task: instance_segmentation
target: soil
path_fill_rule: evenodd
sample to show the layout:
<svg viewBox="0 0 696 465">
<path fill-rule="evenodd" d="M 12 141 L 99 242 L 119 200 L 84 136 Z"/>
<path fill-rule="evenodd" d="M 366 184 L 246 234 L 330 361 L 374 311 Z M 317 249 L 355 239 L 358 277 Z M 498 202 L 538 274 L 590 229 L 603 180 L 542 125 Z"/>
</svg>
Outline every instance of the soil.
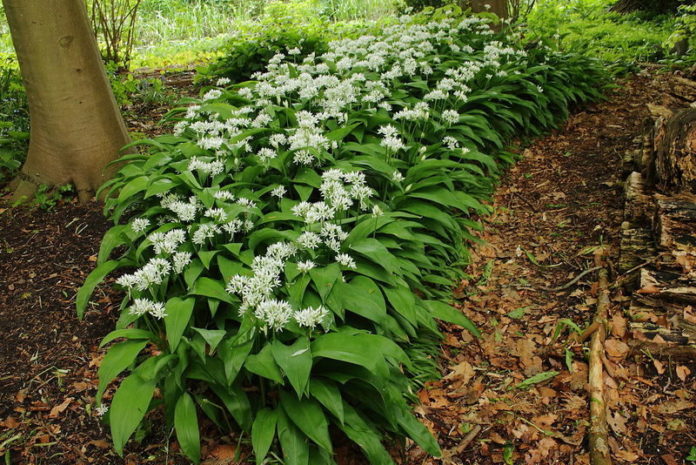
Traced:
<svg viewBox="0 0 696 465">
<path fill-rule="evenodd" d="M 636 146 L 649 103 L 660 103 L 669 97 L 669 75 L 639 75 L 619 83 L 604 102 L 576 111 L 565 125 L 522 151 L 520 161 L 505 174 L 491 204 L 495 212 L 483 220 L 482 243 L 473 245 L 469 277 L 455 288 L 456 303 L 481 329 L 483 336 L 476 340 L 456 326 L 445 327 L 441 365 L 444 378 L 423 388 L 415 411 L 439 439 L 444 459 L 427 458 L 417 447 L 409 446 L 398 454 L 404 464 L 589 464 L 585 437 L 588 429 L 587 363 L 580 343 L 563 352 L 570 322 L 584 329 L 592 319 L 596 301 L 595 274 L 589 273 L 562 291 L 547 290 L 563 285 L 593 265 L 593 255 L 602 250 L 610 263 L 616 263 L 622 214 L 622 155 Z M 77 290 L 93 266 L 101 237 L 109 226 L 97 204 L 83 205 L 61 200 L 53 210 L 0 208 L 0 396 L 0 451 L 8 464 L 186 464 L 161 422 L 154 418 L 152 430 L 141 443 L 130 441 L 125 459 L 114 454 L 107 429 L 91 410 L 97 383 L 97 369 L 103 353 L 98 347 L 99 340 L 113 328 L 121 297 L 108 284 L 99 287 L 83 322 L 76 319 L 74 301 Z M 610 416 L 612 458 L 618 463 L 681 465 L 696 440 L 696 420 L 693 415 L 696 367 L 686 367 L 690 374 L 671 361 L 627 358 L 617 349 L 614 375 L 605 380 Z M 234 464 L 234 439 L 204 433 L 204 456 L 209 464 Z M 616 291 L 612 296 L 612 334 L 620 342 L 626 321 L 621 308 L 626 298 Z M 145 110 L 153 117 L 132 118 L 132 129 L 151 134 L 162 130 L 153 123 L 162 109 Z M 340 453 L 342 465 L 363 461 L 352 453 Z"/>
</svg>

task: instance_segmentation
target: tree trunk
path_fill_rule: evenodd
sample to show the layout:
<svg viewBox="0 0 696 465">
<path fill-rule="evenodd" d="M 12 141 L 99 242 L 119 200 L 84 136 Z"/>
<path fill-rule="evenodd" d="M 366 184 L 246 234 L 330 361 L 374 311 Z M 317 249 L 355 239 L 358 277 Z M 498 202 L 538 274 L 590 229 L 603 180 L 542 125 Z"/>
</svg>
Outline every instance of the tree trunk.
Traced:
<svg viewBox="0 0 696 465">
<path fill-rule="evenodd" d="M 43 184 L 51 186 L 69 184 L 75 185 L 81 202 L 89 200 L 95 191 L 108 177 L 107 164 L 117 158 L 120 150 L 128 141 L 128 134 L 111 90 L 88 18 L 83 0 L 2 0 L 5 10 L 28 98 L 31 126 L 29 151 L 24 166 L 12 185 L 15 189 L 14 200 L 20 200 L 32 196 L 39 185 Z"/>
</svg>

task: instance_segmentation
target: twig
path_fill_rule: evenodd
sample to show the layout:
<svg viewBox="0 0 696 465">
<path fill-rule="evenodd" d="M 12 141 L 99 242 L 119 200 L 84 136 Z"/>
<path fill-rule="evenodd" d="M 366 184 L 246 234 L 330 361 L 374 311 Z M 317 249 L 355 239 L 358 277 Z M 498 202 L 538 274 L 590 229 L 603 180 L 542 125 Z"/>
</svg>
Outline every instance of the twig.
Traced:
<svg viewBox="0 0 696 465">
<path fill-rule="evenodd" d="M 568 342 L 573 342 L 582 343 L 585 341 L 599 328 L 600 324 L 598 321 L 594 321 L 581 333 L 574 333 L 569 337 Z"/>
<path fill-rule="evenodd" d="M 475 425 L 472 429 L 455 448 L 457 454 L 461 454 L 469 445 L 475 438 L 479 434 L 482 429 L 480 425 Z"/>
<path fill-rule="evenodd" d="M 609 304 L 608 273 L 605 267 L 600 267 L 599 273 L 599 294 L 595 321 L 599 325 L 592 335 L 589 358 L 589 379 L 590 415 L 589 445 L 591 465 L 612 465 L 608 444 L 608 430 L 606 414 L 606 406 L 604 400 L 603 356 L 606 333 L 605 324 L 607 320 Z"/>
<path fill-rule="evenodd" d="M 524 202 L 531 208 L 534 213 L 538 213 L 538 209 L 529 201 L 517 192 L 512 192 L 512 194 L 520 199 Z"/>
<path fill-rule="evenodd" d="M 555 292 L 564 290 L 570 287 L 576 283 L 582 278 L 586 275 L 590 273 L 601 269 L 603 267 L 597 266 L 585 270 L 579 274 L 569 282 L 561 286 L 553 288 L 548 288 L 544 287 L 540 288 L 546 291 Z"/>
</svg>

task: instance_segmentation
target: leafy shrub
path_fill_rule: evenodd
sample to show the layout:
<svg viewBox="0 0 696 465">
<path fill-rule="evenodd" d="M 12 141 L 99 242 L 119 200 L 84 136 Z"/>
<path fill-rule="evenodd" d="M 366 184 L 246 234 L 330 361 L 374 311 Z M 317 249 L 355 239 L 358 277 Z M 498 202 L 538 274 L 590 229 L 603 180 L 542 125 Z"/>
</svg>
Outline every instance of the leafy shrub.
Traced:
<svg viewBox="0 0 696 465">
<path fill-rule="evenodd" d="M 9 180 L 18 170 L 21 166 L 25 157 L 29 138 L 29 119 L 26 96 L 20 76 L 14 61 L 7 59 L 4 65 L 0 65 L 0 186 Z"/>
<path fill-rule="evenodd" d="M 207 69 L 202 71 L 202 77 L 226 77 L 236 82 L 246 81 L 255 73 L 263 70 L 270 59 L 278 53 L 288 53 L 292 51 L 299 60 L 311 54 L 319 55 L 328 51 L 330 41 L 342 37 L 357 35 L 366 28 L 360 23 L 333 23 L 319 16 L 318 4 L 311 0 L 293 0 L 289 2 L 273 1 L 268 3 L 258 21 L 240 25 L 240 31 L 225 45 L 225 55 Z"/>
<path fill-rule="evenodd" d="M 482 19 L 417 16 L 384 29 L 382 34 L 332 42 L 326 54 L 303 58 L 275 56 L 254 82 L 209 90 L 191 106 L 173 111 L 169 118 L 178 120 L 174 134 L 139 142 L 149 153 L 128 155 L 117 177 L 105 185 L 106 210 L 116 224 L 104 237 L 96 267 L 77 296 L 78 313 L 85 312 L 93 288 L 114 269 L 130 269 L 116 281 L 126 292 L 117 328 L 101 342 L 111 345 L 100 367 L 97 401 L 103 414 L 106 388 L 126 371 L 106 413 L 118 453 L 149 411 L 162 405 L 184 453 L 196 463 L 200 458 L 198 415 L 202 413 L 223 431 L 232 425 L 248 433 L 259 464 L 276 443 L 288 465 L 333 464 L 330 430 L 340 431 L 357 444 L 373 464 L 393 464 L 381 441 L 386 436 L 409 436 L 431 454 L 439 454 L 438 443 L 410 412 L 411 378 L 421 376 L 439 336 L 437 319 L 457 323 L 477 335 L 476 327 L 449 304 L 451 282 L 461 276 L 471 229 L 479 226 L 470 216 L 488 212 L 482 201 L 489 196 L 501 167 L 514 159 L 501 149 L 512 136 L 539 134 L 565 116 L 571 104 L 599 96 L 604 73 L 595 61 L 540 48 L 527 52 L 513 46 L 504 35 L 494 35 Z"/>
</svg>

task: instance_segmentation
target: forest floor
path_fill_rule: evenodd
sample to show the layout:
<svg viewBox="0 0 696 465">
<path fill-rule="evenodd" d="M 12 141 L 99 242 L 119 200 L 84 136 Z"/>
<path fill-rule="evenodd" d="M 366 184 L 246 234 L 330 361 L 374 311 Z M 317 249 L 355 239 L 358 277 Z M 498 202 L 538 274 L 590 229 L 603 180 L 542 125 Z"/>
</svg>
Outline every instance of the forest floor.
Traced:
<svg viewBox="0 0 696 465">
<path fill-rule="evenodd" d="M 491 204 L 495 213 L 483 219 L 482 243 L 474 245 L 467 279 L 455 288 L 456 302 L 484 333 L 478 340 L 456 327 L 446 327 L 441 364 L 444 377 L 419 392 L 421 403 L 414 409 L 440 441 L 445 456 L 440 459 L 427 458 L 418 448 L 408 446 L 395 454 L 403 465 L 428 464 L 589 464 L 586 439 L 589 423 L 588 368 L 582 344 L 571 345 L 568 354 L 563 351 L 568 332 L 553 336 L 567 319 L 584 329 L 593 318 L 597 296 L 596 276 L 590 272 L 560 291 L 548 290 L 564 285 L 593 265 L 594 254 L 601 249 L 610 264 L 617 262 L 623 206 L 623 154 L 637 147 L 648 103 L 659 103 L 669 96 L 669 75 L 642 75 L 621 81 L 605 101 L 576 111 L 564 126 L 526 147 L 519 162 L 505 174 Z M 77 290 L 94 265 L 100 238 L 109 226 L 96 204 L 83 206 L 61 200 L 51 211 L 0 208 L 0 455 L 7 464 L 184 464 L 161 421 L 153 421 L 150 433 L 143 441 L 130 443 L 124 460 L 114 454 L 106 429 L 91 411 L 102 351 L 98 349 L 99 339 L 112 329 L 119 308 L 119 294 L 107 285 L 99 288 L 83 322 L 75 318 L 74 299 Z M 696 366 L 629 354 L 624 345 L 628 337 L 625 298 L 618 289 L 612 295 L 610 343 L 608 350 L 614 375 L 605 377 L 612 457 L 616 463 L 681 465 L 696 442 Z M 205 432 L 203 454 L 209 465 L 235 464 L 236 439 Z M 148 121 L 132 119 L 132 129 L 150 134 L 162 130 Z M 357 454 L 338 454 L 341 465 L 364 463 Z M 153 123 L 162 110 L 148 109 Z"/>
</svg>

